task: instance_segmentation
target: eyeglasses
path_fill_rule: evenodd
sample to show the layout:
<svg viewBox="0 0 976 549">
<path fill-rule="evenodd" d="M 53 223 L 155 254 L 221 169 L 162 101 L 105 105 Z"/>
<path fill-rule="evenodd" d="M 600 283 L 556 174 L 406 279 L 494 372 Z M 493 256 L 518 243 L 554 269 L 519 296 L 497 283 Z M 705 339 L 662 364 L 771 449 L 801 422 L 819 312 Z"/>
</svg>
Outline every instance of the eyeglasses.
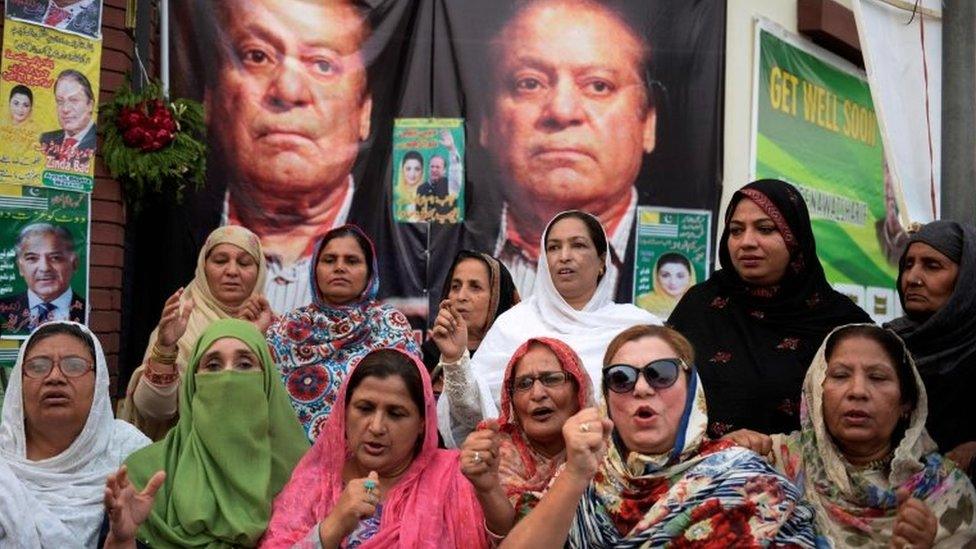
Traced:
<svg viewBox="0 0 976 549">
<path fill-rule="evenodd" d="M 68 356 L 60 359 L 57 364 L 62 374 L 67 377 L 74 378 L 82 376 L 89 371 L 94 369 L 92 363 L 83 358 L 75 356 Z M 23 369 L 24 374 L 28 377 L 38 379 L 44 378 L 49 375 L 55 365 L 55 361 L 47 357 L 37 357 L 24 362 Z"/>
<path fill-rule="evenodd" d="M 511 385 L 512 392 L 523 392 L 531 390 L 537 380 L 545 387 L 551 388 L 560 386 L 569 379 L 569 374 L 563 370 L 559 372 L 545 372 L 537 376 L 526 375 L 515 378 Z"/>
<path fill-rule="evenodd" d="M 680 369 L 689 370 L 688 365 L 682 360 L 678 358 L 667 358 L 651 361 L 640 369 L 628 364 L 618 364 L 612 365 L 603 370 L 603 383 L 606 388 L 616 393 L 627 393 L 633 391 L 639 377 L 642 373 L 648 385 L 655 389 L 664 389 L 672 386 L 677 381 Z"/>
</svg>

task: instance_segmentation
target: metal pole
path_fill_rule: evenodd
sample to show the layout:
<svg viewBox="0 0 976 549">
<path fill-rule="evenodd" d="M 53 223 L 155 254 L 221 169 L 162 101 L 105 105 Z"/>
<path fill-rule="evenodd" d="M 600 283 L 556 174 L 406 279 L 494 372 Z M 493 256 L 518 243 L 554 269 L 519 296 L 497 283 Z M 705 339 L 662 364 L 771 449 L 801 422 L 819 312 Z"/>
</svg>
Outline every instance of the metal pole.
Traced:
<svg viewBox="0 0 976 549">
<path fill-rule="evenodd" d="M 170 77 L 169 42 L 170 37 L 169 22 L 169 0 L 161 0 L 160 5 L 160 66 L 162 89 L 165 98 L 169 98 L 170 82 L 169 75 Z"/>
<path fill-rule="evenodd" d="M 140 91 L 148 82 L 142 71 L 140 63 L 148 63 L 151 58 L 152 13 L 153 5 L 152 0 L 136 0 L 135 35 L 135 59 L 132 70 L 132 86 L 135 91 Z"/>
<path fill-rule="evenodd" d="M 942 131 L 941 218 L 972 223 L 976 220 L 976 93 L 976 3 L 972 0 L 944 0 L 943 18 L 942 75 Z"/>
</svg>

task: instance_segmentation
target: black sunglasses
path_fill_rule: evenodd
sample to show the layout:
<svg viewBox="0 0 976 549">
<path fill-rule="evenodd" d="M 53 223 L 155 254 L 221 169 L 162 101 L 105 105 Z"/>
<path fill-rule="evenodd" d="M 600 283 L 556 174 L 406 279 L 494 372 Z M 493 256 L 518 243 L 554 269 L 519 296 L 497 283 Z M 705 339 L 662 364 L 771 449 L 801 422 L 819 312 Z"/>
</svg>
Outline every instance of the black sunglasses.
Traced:
<svg viewBox="0 0 976 549">
<path fill-rule="evenodd" d="M 616 393 L 627 393 L 633 391 L 639 377 L 642 373 L 648 385 L 655 389 L 664 389 L 672 386 L 677 380 L 681 369 L 689 370 L 686 363 L 678 358 L 667 358 L 652 361 L 640 368 L 627 364 L 613 364 L 603 370 L 603 383 L 604 387 Z"/>
</svg>

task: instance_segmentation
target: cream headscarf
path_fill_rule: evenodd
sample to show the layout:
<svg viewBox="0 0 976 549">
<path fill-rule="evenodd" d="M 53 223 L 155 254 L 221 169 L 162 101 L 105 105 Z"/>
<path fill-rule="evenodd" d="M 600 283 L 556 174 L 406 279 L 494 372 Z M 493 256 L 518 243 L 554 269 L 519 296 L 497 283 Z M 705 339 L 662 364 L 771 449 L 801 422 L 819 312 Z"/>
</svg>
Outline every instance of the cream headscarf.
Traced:
<svg viewBox="0 0 976 549">
<path fill-rule="evenodd" d="M 826 345 L 835 332 L 854 326 L 876 326 L 852 324 L 836 328 L 825 338 L 806 375 L 802 390 L 800 431 L 787 435 L 772 435 L 775 466 L 803 490 L 805 499 L 814 507 L 819 538 L 825 547 L 886 546 L 891 537 L 897 514 L 896 489 L 904 488 L 927 505 L 940 521 L 935 541 L 936 546 L 960 547 L 976 536 L 976 492 L 965 474 L 938 453 L 925 428 L 928 406 L 927 394 L 910 353 L 902 348 L 919 396 L 908 418 L 901 439 L 893 442 L 890 465 L 883 469 L 858 469 L 847 461 L 827 430 L 823 407 L 823 385 L 827 372 Z"/>
<path fill-rule="evenodd" d="M 227 225 L 216 229 L 209 235 L 198 256 L 194 278 L 186 287 L 182 301 L 193 298 L 194 306 L 189 318 L 186 331 L 177 344 L 179 351 L 177 363 L 182 371 L 188 363 L 194 345 L 208 325 L 216 320 L 226 318 L 237 318 L 241 307 L 233 307 L 221 302 L 213 295 L 206 277 L 205 266 L 207 257 L 212 249 L 221 244 L 231 244 L 245 251 L 258 262 L 258 276 L 251 295 L 264 289 L 267 272 L 266 261 L 258 237 L 251 231 L 241 226 Z M 149 345 L 144 360 L 148 359 L 153 345 Z M 151 344 L 155 343 L 156 330 L 151 338 Z"/>
<path fill-rule="evenodd" d="M 241 226 L 230 225 L 216 228 L 208 237 L 200 251 L 194 277 L 187 285 L 181 301 L 193 299 L 193 309 L 189 317 L 186 331 L 177 343 L 178 352 L 176 364 L 181 374 L 185 369 L 191 356 L 194 344 L 206 328 L 215 320 L 226 318 L 236 318 L 240 311 L 240 307 L 233 307 L 219 301 L 210 289 L 205 270 L 206 260 L 210 252 L 220 244 L 232 244 L 247 252 L 258 262 L 258 275 L 251 295 L 258 293 L 264 288 L 267 272 L 266 262 L 259 239 L 253 232 Z M 133 374 L 128 385 L 124 404 L 119 411 L 119 417 L 134 424 L 154 440 L 159 440 L 176 423 L 176 418 L 163 422 L 153 420 L 136 407 L 133 397 L 158 336 L 158 326 L 150 336 L 142 364 Z M 176 393 L 174 388 L 174 403 Z"/>
</svg>

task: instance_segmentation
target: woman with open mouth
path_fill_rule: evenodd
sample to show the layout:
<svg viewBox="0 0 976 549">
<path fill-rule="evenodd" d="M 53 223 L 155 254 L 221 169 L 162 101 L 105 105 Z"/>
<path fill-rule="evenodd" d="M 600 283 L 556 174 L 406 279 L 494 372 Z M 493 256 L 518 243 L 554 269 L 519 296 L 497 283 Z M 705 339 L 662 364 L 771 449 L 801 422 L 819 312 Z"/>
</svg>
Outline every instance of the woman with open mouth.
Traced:
<svg viewBox="0 0 976 549">
<path fill-rule="evenodd" d="M 929 399 L 914 362 L 901 340 L 892 332 L 868 323 L 839 327 L 826 338 L 807 373 L 803 387 L 801 430 L 789 434 L 768 436 L 750 431 L 737 431 L 725 437 L 765 455 L 769 453 L 775 467 L 798 485 L 816 512 L 818 547 L 893 547 L 898 548 L 963 547 L 976 537 L 976 492 L 964 472 L 940 454 L 925 428 Z"/>
<path fill-rule="evenodd" d="M 22 345 L 3 403 L 0 425 L 0 547 L 56 549 L 67 547 L 95 548 L 105 513 L 102 500 L 106 477 L 117 469 L 131 453 L 149 444 L 150 440 L 131 424 L 114 419 L 111 406 L 109 371 L 103 350 L 96 336 L 85 326 L 71 321 L 52 321 L 35 330 Z"/>
<path fill-rule="evenodd" d="M 816 244 L 806 203 L 798 190 L 782 180 L 766 179 L 753 182 L 734 193 L 725 213 L 725 226 L 719 245 L 721 269 L 686 292 L 667 322 L 691 341 L 699 358 L 698 369 L 709 400 L 709 434 L 716 438 L 737 429 L 749 429 L 769 434 L 790 432 L 799 428 L 800 388 L 807 368 L 824 337 L 835 327 L 849 323 L 872 322 L 869 316 L 846 296 L 834 290 L 826 278 L 816 251 Z"/>
<path fill-rule="evenodd" d="M 273 518 L 260 547 L 272 549 L 298 547 L 350 548 L 431 547 L 487 547 L 483 515 L 472 486 L 459 471 L 457 450 L 438 450 L 435 405 L 429 377 L 422 363 L 413 355 L 398 350 L 382 349 L 367 354 L 345 379 L 320 437 L 296 468 L 287 486 L 274 502 Z"/>
<path fill-rule="evenodd" d="M 531 338 L 518 348 L 508 364 L 505 375 L 505 391 L 502 396 L 501 417 L 484 423 L 464 441 L 461 453 L 461 469 L 475 487 L 485 515 L 489 536 L 496 538 L 504 537 L 514 523 L 528 514 L 537 503 L 566 458 L 565 442 L 562 435 L 562 427 L 566 420 L 583 408 L 595 405 L 590 382 L 578 356 L 567 344 L 553 338 Z"/>
<path fill-rule="evenodd" d="M 270 318 L 270 308 L 261 293 L 266 277 L 266 262 L 258 236 L 242 226 L 225 226 L 212 231 L 199 253 L 194 279 L 184 287 L 177 290 L 164 304 L 159 324 L 151 335 L 142 364 L 133 373 L 129 381 L 124 402 L 119 411 L 119 417 L 133 424 L 154 440 L 161 440 L 178 420 L 179 386 L 193 350 L 193 346 L 206 327 L 216 320 L 228 318 L 244 318 L 251 314 L 251 307 L 260 308 L 262 303 L 267 313 L 266 328 Z"/>
<path fill-rule="evenodd" d="M 533 295 L 498 317 L 481 342 L 476 356 L 470 359 L 462 353 L 453 364 L 452 357 L 444 356 L 445 390 L 438 402 L 439 427 L 446 437 L 461 442 L 473 431 L 482 419 L 498 417 L 498 409 L 503 391 L 503 376 L 512 355 L 530 337 L 549 337 L 567 343 L 579 357 L 593 384 L 600 379 L 601 361 L 607 345 L 620 330 L 639 324 L 661 324 L 657 317 L 631 304 L 614 304 L 615 279 L 606 276 L 612 260 L 604 227 L 595 216 L 579 210 L 568 210 L 555 215 L 541 236 L 540 249 L 543 253 L 538 265 Z M 439 318 L 432 337 L 453 338 L 464 328 L 457 318 Z"/>
<path fill-rule="evenodd" d="M 693 365 L 693 351 L 687 339 L 667 327 L 640 325 L 622 331 L 608 346 L 604 361 L 602 390 L 606 404 L 605 412 L 591 406 L 568 419 L 562 428 L 567 454 L 566 463 L 536 507 L 511 530 L 501 547 L 763 547 L 770 546 L 815 547 L 811 508 L 802 502 L 800 492 L 756 453 L 726 441 L 710 441 L 706 435 L 707 415 L 705 395 Z"/>
</svg>

